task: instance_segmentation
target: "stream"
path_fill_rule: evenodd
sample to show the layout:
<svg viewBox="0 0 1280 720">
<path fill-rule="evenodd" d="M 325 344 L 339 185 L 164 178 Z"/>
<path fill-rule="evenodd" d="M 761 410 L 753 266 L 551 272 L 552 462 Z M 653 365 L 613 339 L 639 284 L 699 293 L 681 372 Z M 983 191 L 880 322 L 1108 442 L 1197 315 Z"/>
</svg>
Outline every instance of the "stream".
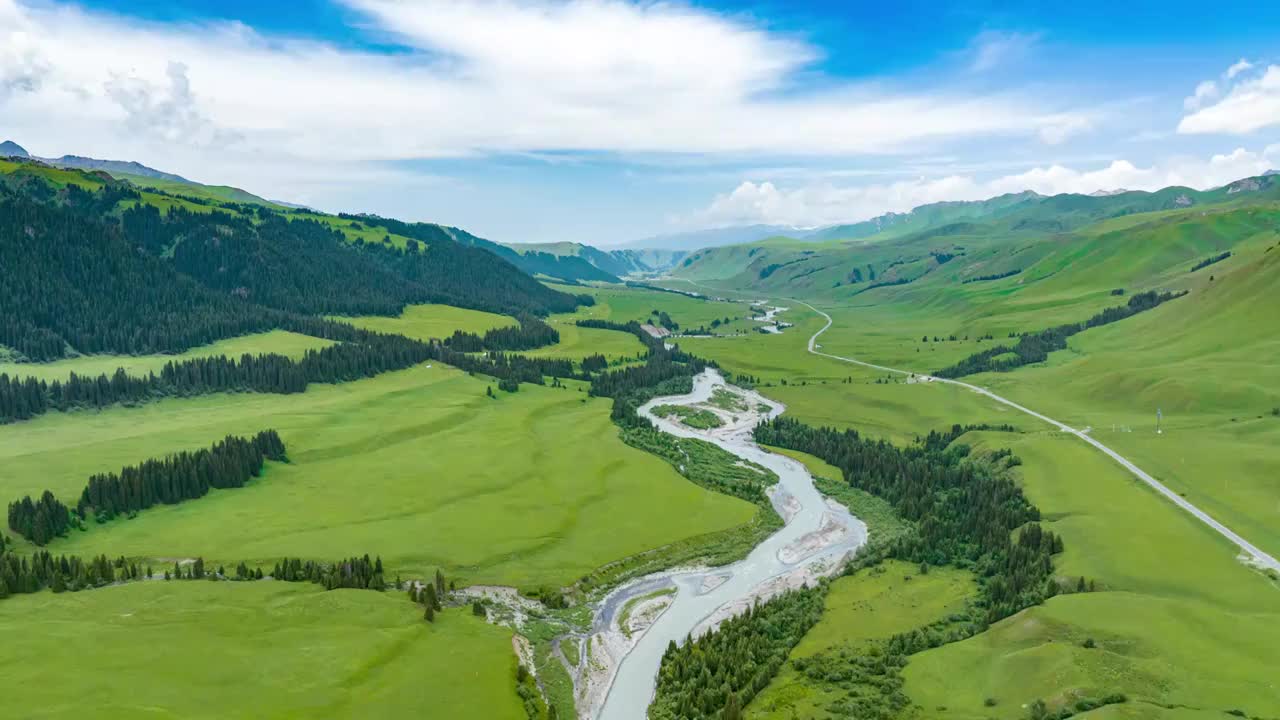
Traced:
<svg viewBox="0 0 1280 720">
<path fill-rule="evenodd" d="M 694 378 L 694 390 L 689 395 L 654 399 L 639 409 L 640 414 L 671 435 L 708 441 L 736 456 L 775 471 L 780 481 L 770 494 L 773 505 L 787 524 L 755 547 L 745 559 L 723 567 L 677 570 L 644 577 L 622 586 L 604 599 L 594 618 L 595 632 L 604 632 L 614 627 L 627 602 L 665 588 L 677 590 L 670 604 L 617 664 L 596 720 L 643 720 L 653 697 L 662 656 L 671 640 L 680 645 L 688 635 L 698 636 L 722 620 L 748 608 L 757 598 L 768 598 L 785 589 L 800 586 L 839 570 L 843 561 L 867 541 L 867 526 L 842 506 L 823 497 L 814 486 L 813 479 L 802 463 L 761 449 L 753 440 L 752 429 L 764 419 L 779 416 L 786 407 L 751 391 L 733 388 L 752 408 L 751 412 L 719 413 L 726 424 L 711 431 L 694 430 L 679 423 L 677 417 L 659 418 L 651 412 L 656 405 L 695 405 L 707 402 L 716 388 L 727 386 L 722 376 L 711 368 Z M 757 409 L 767 405 L 768 414 Z"/>
</svg>

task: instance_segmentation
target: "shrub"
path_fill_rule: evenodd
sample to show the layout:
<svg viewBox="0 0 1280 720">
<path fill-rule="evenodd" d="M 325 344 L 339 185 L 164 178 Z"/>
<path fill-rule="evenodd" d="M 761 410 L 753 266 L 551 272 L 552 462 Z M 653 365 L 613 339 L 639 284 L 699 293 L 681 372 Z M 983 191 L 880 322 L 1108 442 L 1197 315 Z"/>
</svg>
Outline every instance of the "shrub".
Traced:
<svg viewBox="0 0 1280 720">
<path fill-rule="evenodd" d="M 1096 641 L 1092 638 L 1087 638 L 1083 643 L 1083 647 L 1089 649 L 1096 648 Z"/>
</svg>

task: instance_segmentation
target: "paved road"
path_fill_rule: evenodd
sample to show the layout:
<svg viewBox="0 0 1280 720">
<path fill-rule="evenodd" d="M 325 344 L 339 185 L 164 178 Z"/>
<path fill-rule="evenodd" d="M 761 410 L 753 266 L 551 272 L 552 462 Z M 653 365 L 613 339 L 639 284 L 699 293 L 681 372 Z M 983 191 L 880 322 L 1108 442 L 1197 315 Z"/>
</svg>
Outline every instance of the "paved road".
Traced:
<svg viewBox="0 0 1280 720">
<path fill-rule="evenodd" d="M 980 387 L 965 382 L 928 376 L 822 352 L 818 349 L 817 340 L 833 323 L 831 316 L 806 303 L 793 299 L 826 318 L 826 325 L 808 340 L 808 349 L 810 353 L 886 372 L 907 375 L 915 375 L 925 381 L 945 383 L 962 387 L 1050 424 L 1062 431 L 1072 434 L 1109 456 L 1131 473 L 1163 496 L 1238 546 L 1254 565 L 1280 571 L 1280 562 L 1176 493 L 1118 453 L 1087 434 Z"/>
</svg>

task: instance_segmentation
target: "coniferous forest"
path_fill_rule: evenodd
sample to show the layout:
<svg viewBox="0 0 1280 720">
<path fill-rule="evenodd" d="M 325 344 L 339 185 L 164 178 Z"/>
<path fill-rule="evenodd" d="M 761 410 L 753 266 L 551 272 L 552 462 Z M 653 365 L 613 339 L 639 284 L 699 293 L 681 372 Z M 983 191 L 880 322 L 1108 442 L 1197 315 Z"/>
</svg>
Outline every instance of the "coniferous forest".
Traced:
<svg viewBox="0 0 1280 720">
<path fill-rule="evenodd" d="M 956 426 L 946 433 L 932 433 L 914 445 L 903 448 L 884 440 L 871 440 L 852 430 L 817 429 L 781 416 L 759 426 L 754 434 L 759 443 L 807 452 L 841 469 L 851 485 L 888 501 L 902 517 L 915 523 L 918 531 L 904 536 L 883 551 L 890 557 L 931 565 L 955 565 L 976 570 L 982 580 L 983 623 L 992 623 L 1056 594 L 1051 557 L 1062 549 L 1061 539 L 1038 526 L 1039 512 L 1027 499 L 1000 463 L 1008 464 L 1007 455 L 994 463 L 972 460 L 968 446 L 952 442 L 965 432 L 986 427 Z"/>
<path fill-rule="evenodd" d="M 44 545 L 89 517 L 104 523 L 121 514 L 131 514 L 158 504 L 173 504 L 202 497 L 211 489 L 238 488 L 261 473 L 265 460 L 285 461 L 285 446 L 275 430 L 266 430 L 249 439 L 230 436 L 208 449 L 178 453 L 162 459 L 152 459 L 135 466 L 124 467 L 119 473 L 95 475 L 90 478 L 73 511 L 46 490 L 38 501 L 27 497 L 8 505 L 8 524 L 12 530 L 37 545 Z"/>
<path fill-rule="evenodd" d="M 305 322 L 289 315 L 344 314 L 399 314 L 407 304 L 437 302 L 507 314 L 543 314 L 571 309 L 592 299 L 554 291 L 484 250 L 459 244 L 409 224 L 396 227 L 422 239 L 403 249 L 380 243 L 348 243 L 340 231 L 302 212 L 289 213 L 260 206 L 232 206 L 201 213 L 175 208 L 163 214 L 152 205 L 136 204 L 116 217 L 109 212 L 120 202 L 138 198 L 131 186 L 111 181 L 93 193 L 71 185 L 58 191 L 44 183 L 0 176 L 0 264 L 9 280 L 0 287 L 0 342 L 32 361 L 62 358 L 70 352 L 136 354 L 178 352 L 223 338 Z"/>
</svg>

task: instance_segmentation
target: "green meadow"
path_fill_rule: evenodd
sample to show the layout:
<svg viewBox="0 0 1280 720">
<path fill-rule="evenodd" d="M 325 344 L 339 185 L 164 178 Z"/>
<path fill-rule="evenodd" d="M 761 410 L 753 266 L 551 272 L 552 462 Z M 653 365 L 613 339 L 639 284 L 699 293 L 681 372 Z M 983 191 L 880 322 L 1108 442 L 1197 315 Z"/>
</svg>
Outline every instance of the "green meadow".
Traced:
<svg viewBox="0 0 1280 720">
<path fill-rule="evenodd" d="M 447 338 L 456 331 L 460 331 L 482 335 L 490 329 L 517 325 L 514 318 L 487 312 L 437 304 L 407 306 L 399 317 L 364 316 L 360 317 L 335 317 L 335 319 L 366 329 L 378 332 L 398 334 L 420 340 L 439 339 Z"/>
<path fill-rule="evenodd" d="M 309 350 L 318 350 L 331 345 L 331 341 L 282 330 L 231 338 L 192 349 L 184 353 L 169 355 L 126 356 L 114 355 L 89 355 L 43 363 L 0 363 L 0 374 L 7 374 L 13 377 L 33 377 L 47 381 L 66 380 L 72 372 L 80 376 L 96 377 L 104 374 L 110 377 L 118 368 L 124 368 L 129 375 L 144 376 L 149 373 L 159 373 L 167 363 L 205 357 L 227 356 L 237 358 L 244 354 L 273 353 L 299 359 Z"/>
<path fill-rule="evenodd" d="M 859 652 L 863 641 L 881 639 L 917 628 L 964 609 L 967 601 L 976 591 L 971 573 L 949 568 L 935 568 L 923 576 L 914 565 L 890 560 L 882 565 L 834 580 L 826 598 L 822 618 L 792 651 L 789 658 L 804 658 L 827 652 L 844 650 Z M 839 692 L 816 688 L 789 664 L 750 704 L 746 716 L 750 718 L 786 720 L 793 718 L 819 719 L 835 717 L 825 711 L 825 706 L 840 696 Z"/>
<path fill-rule="evenodd" d="M 139 407 L 50 415 L 0 429 L 0 497 L 15 499 L 47 489 L 73 504 L 90 475 L 180 450 L 206 447 L 227 434 L 247 435 L 269 427 L 280 431 L 292 462 L 270 464 L 262 477 L 241 489 L 214 491 L 199 500 L 145 510 L 134 519 L 89 526 L 49 545 L 54 552 L 152 558 L 204 557 L 208 562 L 270 564 L 285 555 L 326 560 L 366 553 L 381 556 L 391 572 L 420 577 L 440 567 L 463 583 L 485 582 L 521 586 L 566 585 L 607 563 L 671 543 L 741 525 L 753 518 L 753 505 L 694 486 L 661 459 L 624 445 L 609 418 L 609 402 L 573 389 L 524 386 L 516 393 L 486 397 L 487 381 L 436 363 L 341 385 L 319 385 L 290 396 L 244 394 L 161 400 Z"/>
<path fill-rule="evenodd" d="M 78 593 L 21 595 L 0 602 L 0 663 L 4 668 L 5 714 L 17 718 L 270 718 L 467 717 L 520 720 L 526 717 L 514 691 L 515 664 L 510 630 L 484 623 L 465 608 L 444 611 L 429 625 L 402 593 L 355 590 L 324 591 L 314 585 L 271 582 L 150 581 Z"/>
<path fill-rule="evenodd" d="M 563 317 L 574 319 L 594 318 L 624 323 L 633 320 L 644 322 L 652 319 L 654 310 L 666 312 L 681 326 L 681 330 L 709 327 L 715 319 L 723 323 L 715 332 L 725 334 L 750 332 L 760 324 L 748 320 L 751 303 L 733 300 L 720 301 L 693 297 L 682 294 L 630 287 L 584 287 L 549 284 L 553 288 L 573 294 L 590 294 L 595 300 L 595 305 L 581 307 L 574 313 Z M 727 318 L 729 323 L 723 324 Z"/>
<path fill-rule="evenodd" d="M 935 718 L 1022 718 L 1025 704 L 1041 698 L 1054 707 L 1083 696 L 1098 697 L 1111 692 L 1125 692 L 1139 716 L 1164 716 L 1162 708 L 1184 708 L 1196 717 L 1216 717 L 1237 708 L 1256 718 L 1280 714 L 1280 687 L 1275 684 L 1275 649 L 1280 641 L 1280 584 L 1236 562 L 1236 548 L 1078 441 L 1064 435 L 1045 433 L 1012 440 L 1005 434 L 973 437 L 978 443 L 1011 447 L 1024 461 L 1021 474 L 1025 492 L 1045 513 L 1046 525 L 1064 537 L 1066 551 L 1056 560 L 1059 573 L 1067 578 L 1083 576 L 1097 583 L 1098 592 L 1063 595 L 1000 622 L 981 635 L 914 656 L 905 671 L 908 695 Z M 998 703 L 988 708 L 987 697 Z"/>
<path fill-rule="evenodd" d="M 638 338 L 629 333 L 603 329 L 578 327 L 570 320 L 565 320 L 565 315 L 556 315 L 551 318 L 552 325 L 560 335 L 560 341 L 553 345 L 520 353 L 532 357 L 556 358 L 579 360 L 590 355 L 601 354 L 611 361 L 634 359 L 646 352 L 645 347 Z"/>
</svg>

